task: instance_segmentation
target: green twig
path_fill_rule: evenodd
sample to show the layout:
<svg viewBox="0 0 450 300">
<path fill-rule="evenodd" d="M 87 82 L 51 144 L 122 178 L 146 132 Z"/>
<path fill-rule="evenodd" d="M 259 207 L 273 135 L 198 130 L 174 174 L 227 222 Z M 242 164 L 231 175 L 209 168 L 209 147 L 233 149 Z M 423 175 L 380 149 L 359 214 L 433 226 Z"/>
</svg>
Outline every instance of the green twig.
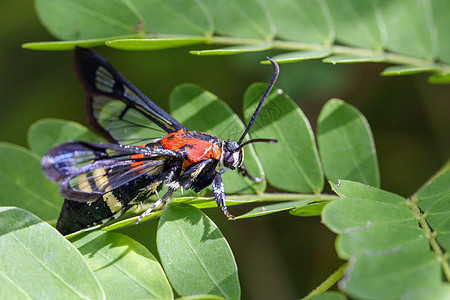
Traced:
<svg viewBox="0 0 450 300">
<path fill-rule="evenodd" d="M 247 199 L 251 197 L 258 197 L 258 202 L 267 202 L 274 201 L 272 202 L 281 201 L 290 201 L 310 199 L 315 197 L 319 201 L 331 201 L 336 200 L 340 197 L 330 194 L 307 194 L 285 193 L 264 193 L 260 195 L 235 195 L 227 196 L 227 200 L 243 200 Z"/>
<path fill-rule="evenodd" d="M 442 267 L 444 274 L 448 282 L 450 279 L 450 267 L 447 254 L 445 253 L 439 245 L 436 239 L 436 234 L 429 225 L 426 219 L 426 214 L 421 211 L 418 205 L 418 193 L 432 182 L 436 178 L 446 172 L 450 169 L 450 159 L 445 165 L 424 184 L 413 196 L 407 199 L 407 204 L 410 208 L 415 214 L 420 226 L 425 232 L 428 240 L 432 249 L 436 254 Z"/>
<path fill-rule="evenodd" d="M 443 272 L 447 280 L 450 281 L 450 266 L 448 260 L 447 254 L 443 252 L 436 239 L 436 234 L 428 224 L 426 220 L 426 214 L 421 211 L 418 205 L 418 201 L 416 197 L 412 197 L 407 199 L 407 204 L 410 208 L 415 214 L 420 226 L 425 232 L 427 238 L 433 251 L 435 252 L 442 267 Z"/>
<path fill-rule="evenodd" d="M 321 294 L 325 292 L 330 288 L 339 280 L 343 277 L 345 272 L 344 271 L 348 264 L 348 262 L 344 264 L 332 274 L 323 282 L 306 296 L 304 299 L 308 298 L 312 296 Z"/>
</svg>

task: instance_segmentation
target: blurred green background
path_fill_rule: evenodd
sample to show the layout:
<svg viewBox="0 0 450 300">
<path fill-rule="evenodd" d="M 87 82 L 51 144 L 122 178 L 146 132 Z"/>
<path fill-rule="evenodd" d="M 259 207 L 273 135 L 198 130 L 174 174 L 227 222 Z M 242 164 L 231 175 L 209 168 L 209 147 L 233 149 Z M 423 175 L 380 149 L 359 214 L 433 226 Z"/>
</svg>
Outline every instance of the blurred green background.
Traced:
<svg viewBox="0 0 450 300">
<path fill-rule="evenodd" d="M 396 77 L 382 77 L 378 74 L 388 65 L 379 64 L 331 65 L 318 61 L 281 65 L 281 73 L 277 85 L 295 99 L 309 119 L 314 129 L 318 113 L 325 102 L 331 98 L 340 98 L 356 106 L 366 116 L 373 131 L 380 164 L 382 188 L 406 196 L 412 195 L 448 158 L 450 151 L 450 87 L 427 84 L 427 75 Z M 41 118 L 52 117 L 72 120 L 87 125 L 84 110 L 84 93 L 72 73 L 72 52 L 42 52 L 21 49 L 21 43 L 53 40 L 38 20 L 32 0 L 20 1 L 5 0 L 0 3 L 1 34 L 0 53 L 0 140 L 25 146 L 28 126 Z M 216 222 L 231 245 L 239 267 L 243 299 L 273 298 L 290 299 L 303 296 L 322 281 L 341 264 L 334 251 L 334 235 L 320 223 L 320 218 L 298 218 L 285 213 L 260 218 L 227 222 L 219 209 L 210 209 L 205 212 Z M 167 100 L 172 89 L 180 83 L 191 82 L 198 84 L 222 98 L 240 115 L 244 91 L 251 83 L 259 81 L 267 82 L 272 74 L 271 67 L 258 64 L 267 55 L 275 55 L 276 51 L 221 57 L 199 57 L 188 54 L 188 50 L 203 48 L 199 47 L 149 52 L 131 52 L 102 48 L 95 49 L 103 55 L 125 76 L 162 108 L 169 109 Z M 151 241 L 156 225 L 155 221 L 126 230 L 130 234 L 156 253 Z M 252 208 L 247 206 L 231 208 L 236 216 Z"/>
</svg>

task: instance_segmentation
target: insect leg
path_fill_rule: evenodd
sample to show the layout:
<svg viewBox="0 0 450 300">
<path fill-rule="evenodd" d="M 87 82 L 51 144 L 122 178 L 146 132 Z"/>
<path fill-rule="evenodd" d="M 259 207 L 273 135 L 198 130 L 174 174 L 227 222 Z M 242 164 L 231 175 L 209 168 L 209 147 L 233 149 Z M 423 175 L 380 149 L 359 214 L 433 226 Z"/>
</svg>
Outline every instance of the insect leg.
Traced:
<svg viewBox="0 0 450 300">
<path fill-rule="evenodd" d="M 223 181 L 221 177 L 221 173 L 220 172 L 216 174 L 212 183 L 213 193 L 216 201 L 218 205 L 222 210 L 227 217 L 232 219 L 235 220 L 235 217 L 229 213 L 226 205 L 225 196 L 225 191 Z"/>
<path fill-rule="evenodd" d="M 243 175 L 245 177 L 247 177 L 253 181 L 257 182 L 258 183 L 264 180 L 264 177 L 254 177 L 250 175 L 248 171 L 243 164 L 238 167 L 238 169 L 239 173 Z"/>
<path fill-rule="evenodd" d="M 150 214 L 153 210 L 154 209 L 162 203 L 165 202 L 166 199 L 170 197 L 174 190 L 173 189 L 169 189 L 164 195 L 164 196 L 156 201 L 152 206 L 139 216 L 135 224 L 137 224 L 146 216 Z"/>
</svg>

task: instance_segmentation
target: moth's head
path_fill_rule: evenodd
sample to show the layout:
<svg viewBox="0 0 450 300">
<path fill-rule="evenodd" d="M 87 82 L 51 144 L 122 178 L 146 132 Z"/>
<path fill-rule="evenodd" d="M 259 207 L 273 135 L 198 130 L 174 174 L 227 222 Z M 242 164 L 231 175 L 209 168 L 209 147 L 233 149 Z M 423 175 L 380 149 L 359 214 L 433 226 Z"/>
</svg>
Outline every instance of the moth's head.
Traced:
<svg viewBox="0 0 450 300">
<path fill-rule="evenodd" d="M 244 152 L 242 148 L 239 144 L 235 142 L 230 140 L 226 140 L 223 145 L 222 158 L 221 156 L 222 164 L 224 167 L 232 169 L 232 170 L 241 166 L 243 162 L 244 156 Z"/>
</svg>

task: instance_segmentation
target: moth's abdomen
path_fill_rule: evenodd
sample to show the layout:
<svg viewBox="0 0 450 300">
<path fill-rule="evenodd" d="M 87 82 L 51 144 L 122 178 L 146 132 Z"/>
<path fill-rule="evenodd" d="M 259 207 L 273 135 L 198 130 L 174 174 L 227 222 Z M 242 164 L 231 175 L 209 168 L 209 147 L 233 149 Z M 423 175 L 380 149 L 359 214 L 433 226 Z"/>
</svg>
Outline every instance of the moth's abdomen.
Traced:
<svg viewBox="0 0 450 300">
<path fill-rule="evenodd" d="M 116 219 L 135 205 L 144 201 L 159 189 L 162 181 L 153 180 L 152 182 L 144 177 L 129 183 L 105 194 L 101 196 L 96 200 L 91 202 L 79 202 L 65 199 L 63 204 L 56 228 L 61 234 L 66 235 L 86 228 L 105 223 L 111 220 Z"/>
</svg>

